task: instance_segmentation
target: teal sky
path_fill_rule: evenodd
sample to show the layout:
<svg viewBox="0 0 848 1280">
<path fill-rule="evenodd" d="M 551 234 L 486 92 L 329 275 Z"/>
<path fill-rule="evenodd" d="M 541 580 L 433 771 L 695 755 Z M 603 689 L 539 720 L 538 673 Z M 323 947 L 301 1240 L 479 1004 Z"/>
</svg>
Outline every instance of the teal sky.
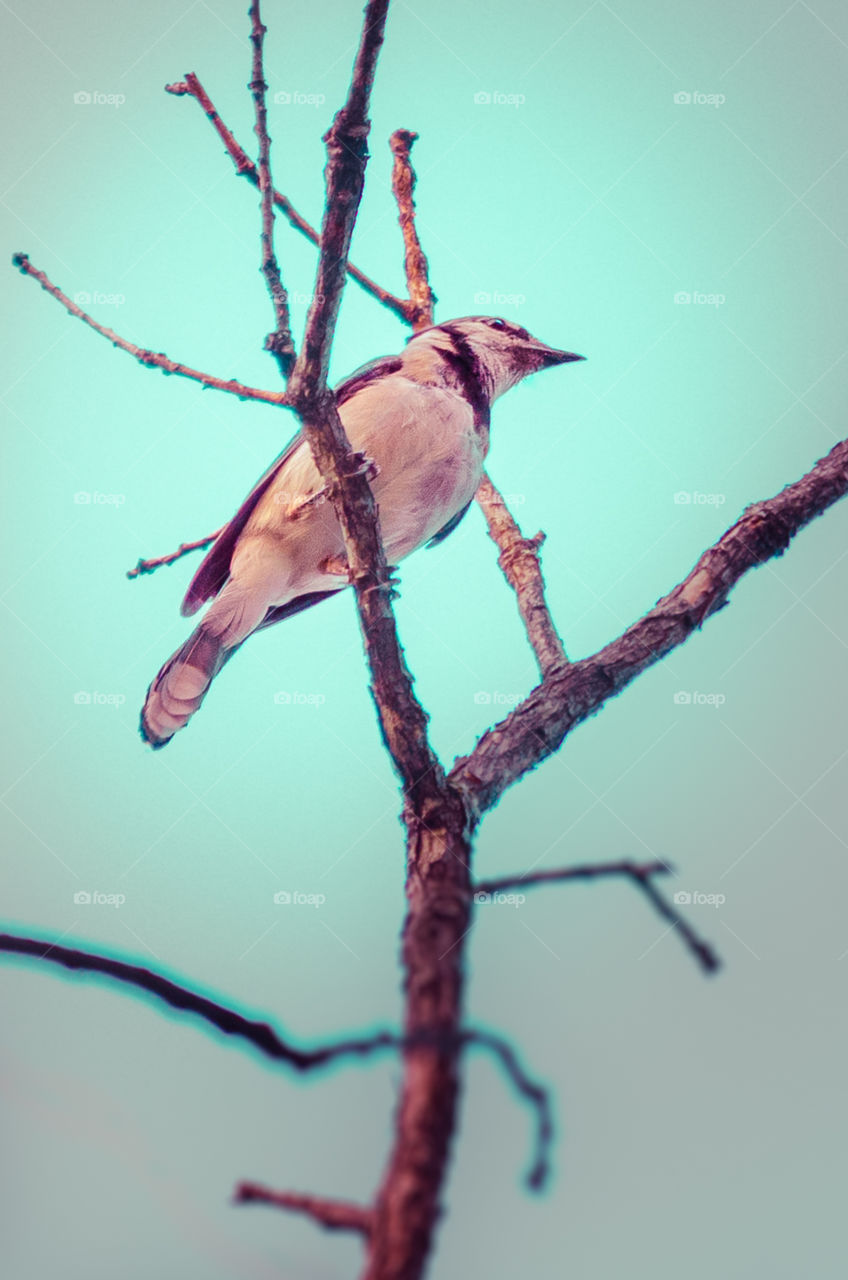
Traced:
<svg viewBox="0 0 848 1280">
<path fill-rule="evenodd" d="M 372 158 L 352 258 L 387 287 L 401 289 L 402 252 L 390 190 L 389 133 L 414 128 L 420 226 L 442 318 L 499 313 L 588 361 L 541 374 L 495 406 L 490 470 L 528 535 L 544 528 L 549 600 L 571 656 L 589 655 L 649 608 L 749 504 L 798 477 L 845 435 L 848 299 L 848 12 L 833 0 L 675 7 L 648 0 L 470 5 L 431 2 L 393 6 L 373 100 Z M 555 1179 L 540 1199 L 522 1189 L 531 1138 L 528 1116 L 487 1058 L 473 1056 L 433 1276 L 586 1280 L 841 1277 L 845 1274 L 845 983 L 847 505 L 838 506 L 736 590 L 729 609 L 571 737 L 563 751 L 506 796 L 481 830 L 475 861 L 480 877 L 587 861 L 664 857 L 679 870 L 671 890 L 726 898 L 686 910 L 726 963 L 709 981 L 632 888 L 611 882 L 533 892 L 522 905 L 481 911 L 470 946 L 469 1018 L 509 1037 L 556 1097 Z M 403 907 L 403 849 L 394 778 L 377 736 L 352 600 L 345 596 L 251 640 L 231 663 L 188 731 L 155 755 L 136 736 L 138 709 L 152 675 L 190 630 L 177 609 L 197 559 L 130 583 L 125 570 L 222 524 L 292 432 L 291 417 L 146 371 L 75 321 L 7 264 L 3 305 L 4 523 L 3 926 L 147 963 L 263 1017 L 305 1042 L 395 1022 L 400 1010 L 397 940 Z M 122 991 L 7 959 L 0 963 L 4 1252 L 8 1277 L 343 1280 L 356 1272 L 360 1247 L 293 1218 L 227 1205 L 238 1178 L 364 1200 L 380 1178 L 399 1070 L 390 1060 L 301 1082 Z M 245 147 L 252 147 L 246 2 L 11 1 L 2 5 L 5 261 L 22 249 L 69 294 L 88 293 L 92 315 L 133 340 L 220 375 L 274 388 L 277 370 L 261 346 L 272 320 L 259 265 L 257 194 L 234 171 L 197 105 L 161 90 L 194 69 Z M 448 763 L 535 680 L 535 666 L 476 508 L 449 541 L 404 563 L 397 620 L 437 749 Z M 324 131 L 346 88 L 361 6 L 265 2 L 275 180 L 308 218 L 321 216 Z M 403 326 L 351 284 L 344 295 L 332 377 L 403 345 Z M 282 223 L 277 245 L 298 326 L 312 285 L 314 250 Z M 280 890 L 325 896 L 321 907 L 273 904 Z M 75 893 L 123 894 L 121 907 L 75 903 Z"/>
</svg>

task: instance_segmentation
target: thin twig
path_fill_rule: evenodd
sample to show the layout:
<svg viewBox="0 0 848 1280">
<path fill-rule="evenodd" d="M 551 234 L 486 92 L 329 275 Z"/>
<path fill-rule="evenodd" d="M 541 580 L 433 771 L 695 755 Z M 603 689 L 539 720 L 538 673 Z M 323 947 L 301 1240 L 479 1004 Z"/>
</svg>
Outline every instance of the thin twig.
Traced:
<svg viewBox="0 0 848 1280">
<path fill-rule="evenodd" d="M 566 868 L 537 871 L 477 881 L 475 885 L 475 894 L 492 894 L 509 891 L 514 888 L 524 888 L 568 881 L 621 876 L 641 878 L 671 873 L 671 869 L 668 864 L 660 861 L 642 864 L 627 860 L 616 862 L 578 865 Z"/>
<path fill-rule="evenodd" d="M 34 267 L 26 253 L 15 253 L 11 262 L 24 274 L 34 279 L 73 316 L 79 319 L 118 348 L 131 355 L 147 368 L 157 368 L 166 374 L 184 377 L 199 383 L 206 389 L 214 389 L 238 396 L 241 400 L 253 400 L 280 406 L 288 404 L 285 392 L 261 390 L 244 384 L 234 379 L 224 380 L 194 369 L 171 359 L 164 352 L 157 353 L 140 347 L 121 337 L 108 327 L 99 324 L 49 280 L 46 274 Z"/>
<path fill-rule="evenodd" d="M 259 1203 L 306 1215 L 325 1229 L 351 1231 L 367 1236 L 372 1230 L 374 1214 L 371 1208 L 352 1203 L 308 1194 L 286 1191 L 277 1191 L 252 1182 L 241 1182 L 236 1188 L 233 1199 L 235 1204 Z"/>
<path fill-rule="evenodd" d="M 627 631 L 592 656 L 552 672 L 510 715 L 484 733 L 469 756 L 457 759 L 448 780 L 462 790 L 477 819 L 497 802 L 504 791 L 531 769 L 557 751 L 568 734 L 647 669 L 685 641 L 714 613 L 726 605 L 731 589 L 746 572 L 783 553 L 796 533 L 848 492 L 848 441 L 841 441 L 804 476 L 769 500 L 753 504 L 713 546 L 704 552 L 688 576 Z"/>
<path fill-rule="evenodd" d="M 519 610 L 531 646 L 543 677 L 567 663 L 568 659 L 547 605 L 539 552 L 545 535 L 540 532 L 532 538 L 524 538 L 518 525 L 509 511 L 503 498 L 485 472 L 475 496 L 485 518 L 489 535 L 500 549 L 498 564 L 516 596 Z"/>
<path fill-rule="evenodd" d="M 486 900 L 479 895 L 489 896 L 517 888 L 522 889 L 558 883 L 592 879 L 609 876 L 624 876 L 632 880 L 643 893 L 660 916 L 674 926 L 685 944 L 705 972 L 714 974 L 720 967 L 721 962 L 712 947 L 698 935 L 672 903 L 653 885 L 653 877 L 672 873 L 673 869 L 665 862 L 639 863 L 625 860 L 615 863 L 589 864 L 480 881 L 476 885 L 475 899 L 479 904 Z"/>
<path fill-rule="evenodd" d="M 416 177 L 410 158 L 411 147 L 418 137 L 417 133 L 404 129 L 398 129 L 391 136 L 390 145 L 394 158 L 392 174 L 392 188 L 398 207 L 399 220 L 405 249 L 405 273 L 409 295 L 409 318 L 414 331 L 433 325 L 433 313 L 436 300 L 429 283 L 428 262 L 420 243 L 415 223 L 414 192 Z"/>
<path fill-rule="evenodd" d="M 266 337 L 265 347 L 276 359 L 283 381 L 287 378 L 296 356 L 290 325 L 288 302 L 274 248 L 274 190 L 270 165 L 270 139 L 267 126 L 266 91 L 268 86 L 264 78 L 263 55 L 264 38 L 267 29 L 262 23 L 260 13 L 260 0 L 250 0 L 251 42 L 253 47 L 252 78 L 249 85 L 255 108 L 255 131 L 258 141 L 258 172 L 262 226 L 261 235 L 262 258 L 261 267 L 273 306 L 276 324 L 275 330 Z"/>
<path fill-rule="evenodd" d="M 230 130 L 224 123 L 203 85 L 194 73 L 188 73 L 184 81 L 166 85 L 166 91 L 176 96 L 189 96 L 195 99 L 215 129 L 234 165 L 238 176 L 244 177 L 254 186 L 259 186 L 259 174 L 256 166 L 242 148 Z M 393 312 L 405 323 L 410 323 L 409 303 L 399 298 L 378 284 L 353 264 L 348 262 L 346 268 L 347 273 L 360 287 Z M 290 225 L 317 246 L 320 242 L 320 234 L 308 221 L 301 216 L 286 196 L 274 189 L 273 197 L 275 206 L 283 213 Z"/>
<path fill-rule="evenodd" d="M 132 579 L 155 572 L 158 568 L 171 565 L 186 555 L 198 550 L 203 550 L 214 542 L 223 530 L 219 529 L 213 533 L 195 541 L 180 544 L 176 551 L 163 556 L 150 559 L 139 559 L 136 566 L 126 573 L 127 578 Z"/>
</svg>

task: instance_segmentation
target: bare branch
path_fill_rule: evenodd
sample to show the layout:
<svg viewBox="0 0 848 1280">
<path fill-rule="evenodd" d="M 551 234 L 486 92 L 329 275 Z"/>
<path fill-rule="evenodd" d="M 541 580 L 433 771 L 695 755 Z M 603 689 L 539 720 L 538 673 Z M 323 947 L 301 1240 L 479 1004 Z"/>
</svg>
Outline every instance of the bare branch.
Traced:
<svg viewBox="0 0 848 1280">
<path fill-rule="evenodd" d="M 276 359 L 282 378 L 286 379 L 294 363 L 296 352 L 291 332 L 287 298 L 274 248 L 274 191 L 270 166 L 270 139 L 267 127 L 266 92 L 268 87 L 264 79 L 263 52 L 264 37 L 267 29 L 262 23 L 260 13 L 260 0 L 250 0 L 251 42 L 253 46 L 252 79 L 249 86 L 254 103 L 256 121 L 254 130 L 259 143 L 258 172 L 262 225 L 261 237 L 262 255 L 261 267 L 274 310 L 276 329 L 266 337 L 265 347 Z"/>
<path fill-rule="evenodd" d="M 252 1182 L 242 1182 L 237 1187 L 233 1197 L 236 1204 L 260 1203 L 303 1214 L 311 1218 L 325 1229 L 352 1231 L 367 1236 L 373 1228 L 373 1209 L 345 1201 L 334 1200 L 307 1194 L 285 1191 L 276 1191 Z"/>
<path fill-rule="evenodd" d="M 415 223 L 414 191 L 416 178 L 410 159 L 411 147 L 418 137 L 417 133 L 404 129 L 398 129 L 391 136 L 390 145 L 394 158 L 392 177 L 392 188 L 398 206 L 399 218 L 405 249 L 405 272 L 409 294 L 410 322 L 415 332 L 432 324 L 435 299 L 429 283 L 427 259 L 420 244 Z"/>
<path fill-rule="evenodd" d="M 289 398 L 299 415 L 318 468 L 324 478 L 342 528 L 351 581 L 356 593 L 361 627 L 372 676 L 372 690 L 384 739 L 408 797 L 420 814 L 422 803 L 442 804 L 445 798 L 443 771 L 427 740 L 426 716 L 412 690 L 412 679 L 404 660 L 391 607 L 391 573 L 382 544 L 376 506 L 368 480 L 368 462 L 353 455 L 326 382 L 330 353 L 345 277 L 345 265 L 362 192 L 367 154 L 369 96 L 389 0 L 371 0 L 365 11 L 365 21 L 347 101 L 335 117 L 326 138 L 328 161 L 325 173 L 326 197 L 316 282 L 302 346 L 289 383 Z"/>
<path fill-rule="evenodd" d="M 652 880 L 653 876 L 669 874 L 674 870 L 665 862 L 657 862 L 641 864 L 626 860 L 615 863 L 579 865 L 562 869 L 546 870 L 520 875 L 480 881 L 476 887 L 475 900 L 479 903 L 485 900 L 479 895 L 491 895 L 517 888 L 530 888 L 555 883 L 570 882 L 610 876 L 624 876 L 632 880 L 645 895 L 658 914 L 676 928 L 683 941 L 705 972 L 712 973 L 720 969 L 720 960 L 710 945 L 699 937 L 681 914 L 657 889 Z"/>
<path fill-rule="evenodd" d="M 154 572 L 160 567 L 169 566 L 185 556 L 195 551 L 204 549 L 213 543 L 223 530 L 219 529 L 213 533 L 195 541 L 180 544 L 176 551 L 160 557 L 149 559 L 139 559 L 136 566 L 125 574 L 129 580 Z"/>
<path fill-rule="evenodd" d="M 165 86 L 166 91 L 176 96 L 191 96 L 196 100 L 215 129 L 234 165 L 238 176 L 242 176 L 255 186 L 259 187 L 259 174 L 256 166 L 245 152 L 221 118 L 204 87 L 195 74 L 189 73 L 184 81 Z M 365 291 L 393 312 L 405 323 L 410 323 L 409 303 L 399 298 L 379 285 L 349 261 L 346 267 L 347 274 Z M 317 246 L 320 241 L 319 233 L 307 220 L 303 218 L 283 194 L 274 188 L 273 197 L 275 206 L 283 213 L 290 225 Z"/>
<path fill-rule="evenodd" d="M 231 1035 L 250 1044 L 268 1058 L 288 1064 L 297 1071 L 308 1071 L 345 1056 L 364 1056 L 398 1047 L 401 1038 L 388 1032 L 341 1041 L 311 1050 L 300 1049 L 287 1042 L 267 1023 L 255 1021 L 173 982 L 152 970 L 112 958 L 62 946 L 42 939 L 25 938 L 0 933 L 0 951 L 49 962 L 77 972 L 99 974 L 129 986 L 143 990 L 173 1008 L 194 1014 L 227 1035 Z"/>
<path fill-rule="evenodd" d="M 475 885 L 475 895 L 506 892 L 514 888 L 527 888 L 561 882 L 620 876 L 642 878 L 670 873 L 671 869 L 666 863 L 659 861 L 643 864 L 627 860 L 616 862 L 580 865 L 565 868 L 539 871 L 477 881 Z"/>
<path fill-rule="evenodd" d="M 457 759 L 448 780 L 463 792 L 478 821 L 508 787 L 558 749 L 568 734 L 647 669 L 681 644 L 714 613 L 726 604 L 731 588 L 747 571 L 783 553 L 796 533 L 848 492 L 848 441 L 842 441 L 801 478 L 773 498 L 749 506 L 737 522 L 702 555 L 689 575 L 621 636 L 590 657 L 553 672 L 503 720 L 485 732 L 469 756 Z"/>
<path fill-rule="evenodd" d="M 73 316 L 79 319 L 118 348 L 131 355 L 145 367 L 160 369 L 163 373 L 177 375 L 200 383 L 204 389 L 213 389 L 233 394 L 244 400 L 253 400 L 280 406 L 288 404 L 285 392 L 261 390 L 241 383 L 234 379 L 224 380 L 199 371 L 172 360 L 164 353 L 156 353 L 138 346 L 121 337 L 108 327 L 100 325 L 50 281 L 46 274 L 34 267 L 26 253 L 15 253 L 11 261 L 22 273 L 34 279 Z"/>
<path fill-rule="evenodd" d="M 486 520 L 489 535 L 500 549 L 498 562 L 507 581 L 516 594 L 519 611 L 542 676 L 546 676 L 566 664 L 568 660 L 547 605 L 539 552 L 545 536 L 542 532 L 529 539 L 524 538 L 518 525 L 510 513 L 503 498 L 485 473 L 475 496 Z"/>
<path fill-rule="evenodd" d="M 341 1040 L 310 1050 L 298 1048 L 282 1038 L 268 1023 L 252 1020 L 147 968 L 45 940 L 0 933 L 0 952 L 43 961 L 80 973 L 93 973 L 144 991 L 170 1007 L 193 1014 L 225 1034 L 247 1043 L 272 1060 L 282 1062 L 299 1072 L 307 1072 L 345 1057 L 367 1057 L 390 1050 L 407 1052 L 424 1048 L 431 1052 L 454 1054 L 465 1046 L 480 1046 L 494 1055 L 518 1093 L 533 1107 L 536 1115 L 535 1155 L 528 1179 L 533 1186 L 539 1186 L 547 1174 L 552 1125 L 550 1102 L 547 1091 L 531 1079 L 508 1042 L 488 1032 L 467 1028 L 422 1027 L 402 1035 L 386 1031 Z"/>
</svg>

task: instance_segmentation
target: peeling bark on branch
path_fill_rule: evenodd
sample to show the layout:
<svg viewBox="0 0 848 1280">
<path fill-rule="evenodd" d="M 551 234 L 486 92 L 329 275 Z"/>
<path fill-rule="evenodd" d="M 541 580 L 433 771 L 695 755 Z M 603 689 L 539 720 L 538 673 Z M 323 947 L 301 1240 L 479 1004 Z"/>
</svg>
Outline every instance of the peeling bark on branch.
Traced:
<svg viewBox="0 0 848 1280">
<path fill-rule="evenodd" d="M 518 525 L 511 515 L 503 498 L 486 474 L 474 497 L 484 513 L 489 534 L 500 550 L 498 562 L 507 581 L 516 595 L 520 614 L 543 678 L 567 662 L 566 653 L 547 606 L 539 553 L 544 537 L 541 532 L 531 539 L 524 538 Z"/>
<path fill-rule="evenodd" d="M 419 240 L 415 224 L 414 192 L 416 177 L 410 161 L 410 149 L 419 135 L 407 129 L 398 129 L 391 136 L 390 145 L 394 158 L 392 177 L 392 188 L 398 207 L 399 220 L 405 249 L 405 271 L 409 293 L 409 321 L 415 331 L 432 325 L 435 299 L 429 283 L 428 263 Z"/>
<path fill-rule="evenodd" d="M 567 735 L 645 670 L 685 641 L 710 615 L 725 606 L 731 588 L 747 571 L 783 553 L 796 533 L 848 492 L 848 441 L 842 441 L 801 478 L 770 499 L 751 505 L 731 528 L 702 555 L 689 575 L 621 636 L 590 657 L 553 673 L 502 721 L 484 733 L 471 754 L 456 761 L 448 780 L 463 792 L 478 819 L 495 804 L 506 789 L 559 748 Z"/>
</svg>

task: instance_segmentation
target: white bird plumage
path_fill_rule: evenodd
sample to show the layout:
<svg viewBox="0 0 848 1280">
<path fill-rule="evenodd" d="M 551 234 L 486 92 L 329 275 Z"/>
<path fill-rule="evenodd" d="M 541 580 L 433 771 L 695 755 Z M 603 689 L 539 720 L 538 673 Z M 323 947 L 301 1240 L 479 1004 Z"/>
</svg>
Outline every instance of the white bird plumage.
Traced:
<svg viewBox="0 0 848 1280">
<path fill-rule="evenodd" d="M 448 535 L 464 515 L 480 482 L 489 440 L 489 413 L 492 402 L 520 380 L 538 369 L 583 358 L 545 346 L 518 326 L 494 317 L 469 317 L 430 327 L 413 336 L 400 356 L 377 359 L 356 372 L 335 389 L 340 417 L 351 445 L 376 465 L 372 486 L 379 509 L 381 530 L 389 563 L 397 563 L 419 547 Z M 342 533 L 305 439 L 299 433 L 259 481 L 228 525 L 221 531 L 190 584 L 181 610 L 187 616 L 215 597 L 196 630 L 160 670 L 149 689 L 141 716 L 141 736 L 154 747 L 164 746 L 197 710 L 215 674 L 253 631 L 288 616 L 347 586 Z"/>
</svg>

